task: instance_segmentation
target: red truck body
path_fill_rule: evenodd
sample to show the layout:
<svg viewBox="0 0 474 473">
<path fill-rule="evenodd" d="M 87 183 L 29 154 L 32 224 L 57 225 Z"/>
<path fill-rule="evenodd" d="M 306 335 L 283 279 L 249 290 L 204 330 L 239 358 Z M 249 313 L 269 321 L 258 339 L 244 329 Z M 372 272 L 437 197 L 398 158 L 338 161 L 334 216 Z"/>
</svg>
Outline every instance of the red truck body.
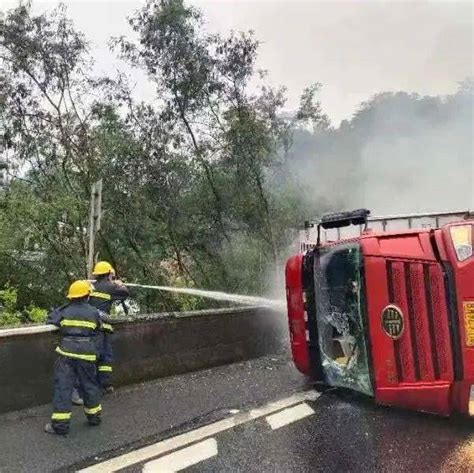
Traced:
<svg viewBox="0 0 474 473">
<path fill-rule="evenodd" d="M 365 231 L 357 237 L 331 242 L 318 243 L 313 249 L 289 258 L 286 267 L 286 287 L 291 346 L 294 362 L 300 371 L 328 384 L 353 389 L 373 397 L 377 403 L 395 406 L 447 416 L 455 412 L 473 416 L 474 403 L 470 395 L 474 387 L 474 258 L 473 254 L 474 220 L 467 214 L 465 219 L 436 228 L 424 228 L 401 231 Z"/>
</svg>

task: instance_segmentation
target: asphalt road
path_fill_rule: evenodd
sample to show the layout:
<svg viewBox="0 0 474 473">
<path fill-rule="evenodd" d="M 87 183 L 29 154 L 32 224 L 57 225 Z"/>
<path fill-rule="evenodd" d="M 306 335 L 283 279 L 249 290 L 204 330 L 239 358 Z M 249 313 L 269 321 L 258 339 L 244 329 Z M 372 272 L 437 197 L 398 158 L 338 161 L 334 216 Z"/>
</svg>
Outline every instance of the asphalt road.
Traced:
<svg viewBox="0 0 474 473">
<path fill-rule="evenodd" d="M 319 395 L 293 367 L 286 354 L 275 357 L 269 357 L 155 381 L 118 390 L 115 394 L 104 399 L 104 422 L 99 428 L 89 428 L 85 423 L 80 408 L 75 408 L 71 433 L 64 439 L 42 433 L 42 429 L 50 414 L 47 406 L 0 416 L 0 472 L 76 471 L 93 466 L 99 471 L 113 471 L 110 465 L 125 471 L 164 472 L 187 466 L 188 472 L 254 472 L 269 471 L 273 472 L 426 471 L 474 472 L 474 421 L 452 420 L 375 406 L 370 402 L 332 390 Z"/>
</svg>

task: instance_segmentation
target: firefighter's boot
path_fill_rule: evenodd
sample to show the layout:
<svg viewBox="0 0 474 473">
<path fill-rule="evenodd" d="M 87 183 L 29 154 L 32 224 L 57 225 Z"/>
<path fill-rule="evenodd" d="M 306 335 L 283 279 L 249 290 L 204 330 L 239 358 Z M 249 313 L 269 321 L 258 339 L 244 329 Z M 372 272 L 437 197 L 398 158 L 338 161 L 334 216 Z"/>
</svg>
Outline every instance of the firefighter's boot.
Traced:
<svg viewBox="0 0 474 473">
<path fill-rule="evenodd" d="M 56 431 L 53 426 L 52 423 L 47 423 L 44 428 L 44 432 L 46 433 L 58 435 L 65 435 L 68 433 L 66 432 Z"/>
<path fill-rule="evenodd" d="M 90 426 L 98 426 L 100 425 L 102 421 L 100 413 L 97 415 L 87 415 L 87 419 L 89 427 Z"/>
</svg>

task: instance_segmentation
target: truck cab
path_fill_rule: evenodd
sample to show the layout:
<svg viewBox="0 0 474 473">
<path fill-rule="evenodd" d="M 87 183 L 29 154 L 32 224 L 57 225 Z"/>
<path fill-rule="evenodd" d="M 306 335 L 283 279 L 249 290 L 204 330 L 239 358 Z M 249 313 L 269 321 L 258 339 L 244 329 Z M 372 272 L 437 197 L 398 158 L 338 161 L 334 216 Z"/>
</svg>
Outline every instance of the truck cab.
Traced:
<svg viewBox="0 0 474 473">
<path fill-rule="evenodd" d="M 371 218 L 369 210 L 359 210 L 328 215 L 307 228 L 317 228 L 316 242 L 306 238 L 301 247 L 305 249 L 289 259 L 286 266 L 286 286 L 291 348 L 294 361 L 300 371 L 328 385 L 351 389 L 372 397 L 378 403 L 448 416 L 454 413 L 474 415 L 474 266 L 473 248 L 474 220 L 470 212 L 426 214 Z"/>
</svg>

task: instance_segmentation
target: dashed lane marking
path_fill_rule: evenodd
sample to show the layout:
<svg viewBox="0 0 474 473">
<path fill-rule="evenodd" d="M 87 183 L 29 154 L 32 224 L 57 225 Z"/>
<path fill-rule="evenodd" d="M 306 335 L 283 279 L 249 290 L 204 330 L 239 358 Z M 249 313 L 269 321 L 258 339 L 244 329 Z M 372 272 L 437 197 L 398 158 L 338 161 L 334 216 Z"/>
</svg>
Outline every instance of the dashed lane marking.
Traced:
<svg viewBox="0 0 474 473">
<path fill-rule="evenodd" d="M 106 473 L 113 472 L 164 454 L 198 441 L 208 438 L 237 426 L 259 418 L 264 417 L 281 410 L 295 405 L 305 401 L 314 401 L 321 395 L 315 391 L 305 391 L 252 410 L 240 413 L 236 415 L 179 435 L 119 456 L 86 468 L 78 473 Z"/>
<path fill-rule="evenodd" d="M 215 456 L 218 454 L 217 441 L 213 438 L 211 438 L 180 450 L 174 452 L 158 459 L 146 463 L 142 471 L 144 473 L 168 473 L 177 472 Z"/>
<path fill-rule="evenodd" d="M 314 414 L 314 410 L 306 403 L 302 403 L 293 407 L 287 408 L 279 412 L 266 417 L 267 422 L 273 430 L 275 430 L 292 423 Z"/>
</svg>

